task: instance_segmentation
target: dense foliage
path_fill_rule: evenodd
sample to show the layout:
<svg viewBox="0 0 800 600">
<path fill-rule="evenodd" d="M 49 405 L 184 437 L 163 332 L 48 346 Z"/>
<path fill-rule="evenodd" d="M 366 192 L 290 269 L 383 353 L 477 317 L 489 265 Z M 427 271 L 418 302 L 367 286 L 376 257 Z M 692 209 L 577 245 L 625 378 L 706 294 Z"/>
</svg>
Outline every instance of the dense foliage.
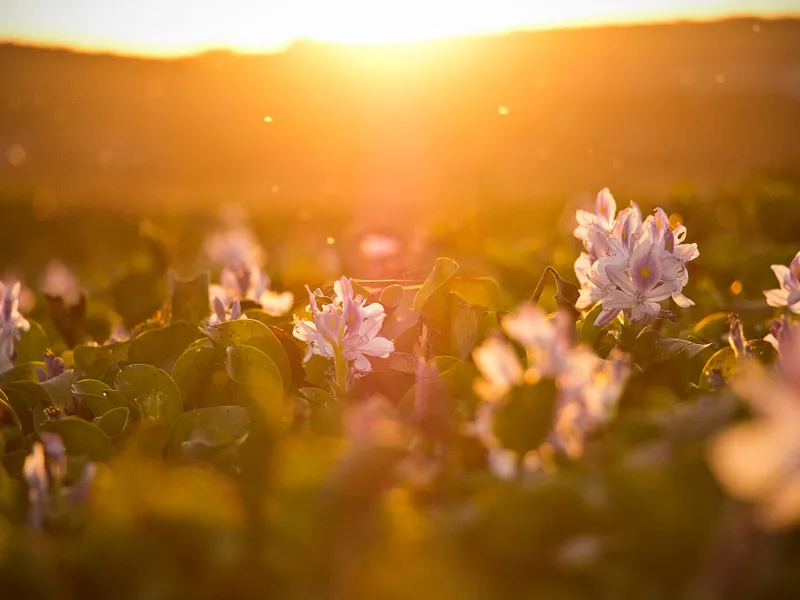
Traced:
<svg viewBox="0 0 800 600">
<path fill-rule="evenodd" d="M 800 539 L 793 528 L 800 520 L 800 330 L 792 321 L 800 308 L 800 256 L 787 194 L 772 189 L 735 204 L 724 198 L 700 207 L 680 197 L 644 215 L 635 203 L 619 211 L 608 189 L 599 194 L 593 211 L 582 205 L 569 229 L 583 246 L 535 247 L 533 259 L 515 239 L 480 237 L 463 221 L 429 246 L 449 249 L 460 261 L 438 257 L 419 280 L 401 276 L 397 265 L 413 245 L 383 232 L 361 236 L 361 269 L 389 279 L 332 278 L 287 291 L 270 281 L 260 240 L 242 220 L 230 219 L 206 236 L 202 247 L 214 270 L 178 277 L 152 223 L 135 239 L 142 253 L 125 257 L 127 270 L 93 292 L 62 262 L 49 263 L 37 292 L 5 278 L 0 326 L 0 587 L 3 598 L 516 598 L 794 598 L 800 586 Z M 337 241 L 331 237 L 318 254 L 322 264 Z M 281 272 L 276 282 L 296 282 L 297 273 Z M 492 278 L 475 271 L 490 262 Z M 736 255 L 744 241 L 758 246 Z"/>
</svg>

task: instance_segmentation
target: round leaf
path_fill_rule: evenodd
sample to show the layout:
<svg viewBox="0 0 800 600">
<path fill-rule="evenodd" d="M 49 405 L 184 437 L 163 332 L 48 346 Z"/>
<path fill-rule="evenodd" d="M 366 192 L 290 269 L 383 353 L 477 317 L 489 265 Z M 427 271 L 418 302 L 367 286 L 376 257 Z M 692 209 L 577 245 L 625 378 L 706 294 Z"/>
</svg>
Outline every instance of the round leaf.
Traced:
<svg viewBox="0 0 800 600">
<path fill-rule="evenodd" d="M 292 380 L 291 365 L 288 357 L 281 343 L 268 326 L 258 321 L 250 319 L 239 319 L 204 328 L 203 331 L 214 344 L 227 348 L 232 345 L 247 346 L 255 347 L 268 356 L 279 370 L 281 383 L 287 388 Z"/>
<path fill-rule="evenodd" d="M 183 414 L 175 423 L 171 431 L 170 452 L 173 459 L 179 460 L 188 458 L 184 451 L 184 443 L 190 440 L 194 431 L 198 429 L 204 429 L 216 432 L 215 438 L 221 446 L 230 445 L 248 433 L 250 424 L 248 410 L 240 406 L 216 406 L 189 411 Z M 229 440 L 227 445 L 224 441 Z"/>
<path fill-rule="evenodd" d="M 33 320 L 29 320 L 29 328 L 20 332 L 20 337 L 15 346 L 17 354 L 14 362 L 18 365 L 22 363 L 42 360 L 46 351 L 49 347 L 49 342 L 46 334 L 40 324 Z"/>
<path fill-rule="evenodd" d="M 149 364 L 161 368 L 167 372 L 171 372 L 176 361 L 187 348 L 191 344 L 200 337 L 201 333 L 198 327 L 186 322 L 176 322 L 168 326 L 157 329 L 146 331 L 135 338 L 131 343 L 129 351 L 129 360 L 135 363 Z"/>
<path fill-rule="evenodd" d="M 112 451 L 111 440 L 101 428 L 97 425 L 76 417 L 66 417 L 58 420 L 47 421 L 41 425 L 41 430 L 58 434 L 61 438 L 67 453 L 77 455 L 86 455 L 94 460 L 104 461 L 109 457 Z"/>
<path fill-rule="evenodd" d="M 141 410 L 143 417 L 150 417 L 164 422 L 170 428 L 183 411 L 181 393 L 172 379 L 166 372 L 151 365 L 136 364 L 127 366 L 120 371 L 116 377 L 115 386 L 122 396 Z"/>
<path fill-rule="evenodd" d="M 95 419 L 94 422 L 108 437 L 112 439 L 121 435 L 128 426 L 130 418 L 130 411 L 128 407 L 117 407 L 110 410 L 101 416 Z"/>
<path fill-rule="evenodd" d="M 514 388 L 508 399 L 495 414 L 494 432 L 503 446 L 516 452 L 521 456 L 536 448 L 544 441 L 552 426 L 557 396 L 557 387 L 553 379 L 544 379 L 534 385 L 523 385 Z"/>
<path fill-rule="evenodd" d="M 3 448 L 10 442 L 22 435 L 22 426 L 20 420 L 8 400 L 4 393 L 0 390 L 0 440 Z"/>
</svg>

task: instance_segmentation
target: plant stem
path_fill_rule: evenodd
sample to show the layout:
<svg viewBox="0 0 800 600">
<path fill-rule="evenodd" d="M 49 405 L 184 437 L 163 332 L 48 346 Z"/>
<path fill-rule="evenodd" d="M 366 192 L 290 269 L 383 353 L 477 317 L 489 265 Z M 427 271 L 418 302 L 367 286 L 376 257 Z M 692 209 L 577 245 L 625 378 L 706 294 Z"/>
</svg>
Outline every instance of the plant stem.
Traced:
<svg viewBox="0 0 800 600">
<path fill-rule="evenodd" d="M 345 397 L 347 393 L 348 369 L 348 362 L 344 357 L 341 348 L 334 345 L 334 361 L 336 381 L 337 391 L 340 396 Z"/>
</svg>

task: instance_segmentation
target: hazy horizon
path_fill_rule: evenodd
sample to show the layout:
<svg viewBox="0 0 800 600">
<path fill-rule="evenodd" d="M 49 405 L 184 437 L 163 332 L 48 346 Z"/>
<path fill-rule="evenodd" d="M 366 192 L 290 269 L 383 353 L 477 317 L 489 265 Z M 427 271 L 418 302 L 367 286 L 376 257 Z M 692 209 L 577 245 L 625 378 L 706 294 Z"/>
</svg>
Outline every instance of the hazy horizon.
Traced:
<svg viewBox="0 0 800 600">
<path fill-rule="evenodd" d="M 310 0 L 288 4 L 277 0 L 268 4 L 247 0 L 231 0 L 223 7 L 209 0 L 197 1 L 189 14 L 178 0 L 155 3 L 139 3 L 134 7 L 119 0 L 98 3 L 93 0 L 75 0 L 65 14 L 63 4 L 50 0 L 7 0 L 0 9 L 0 43 L 62 48 L 82 52 L 161 58 L 188 56 L 214 51 L 230 51 L 240 53 L 277 53 L 299 42 L 332 42 L 347 45 L 384 45 L 465 37 L 479 37 L 524 31 L 672 23 L 684 21 L 715 21 L 737 18 L 767 19 L 800 17 L 800 7 L 792 0 L 755 1 L 751 0 L 656 0 L 644 4 L 637 0 L 617 0 L 598 6 L 588 6 L 579 0 L 565 0 L 555 5 L 532 4 L 524 6 L 512 0 L 494 1 L 491 6 L 477 3 L 456 8 L 450 1 L 432 3 L 428 0 L 405 1 L 401 9 L 392 0 L 380 3 L 361 0 L 340 0 L 335 3 Z"/>
</svg>

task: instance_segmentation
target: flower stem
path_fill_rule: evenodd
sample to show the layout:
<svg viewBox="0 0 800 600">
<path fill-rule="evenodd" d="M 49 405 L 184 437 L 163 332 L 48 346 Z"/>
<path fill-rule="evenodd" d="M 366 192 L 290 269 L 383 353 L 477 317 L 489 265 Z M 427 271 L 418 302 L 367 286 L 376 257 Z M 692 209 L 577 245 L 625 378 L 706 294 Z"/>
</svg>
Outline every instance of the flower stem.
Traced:
<svg viewBox="0 0 800 600">
<path fill-rule="evenodd" d="M 334 346 L 334 361 L 336 381 L 337 395 L 345 397 L 347 393 L 348 369 L 348 362 L 343 355 L 341 348 Z"/>
</svg>

